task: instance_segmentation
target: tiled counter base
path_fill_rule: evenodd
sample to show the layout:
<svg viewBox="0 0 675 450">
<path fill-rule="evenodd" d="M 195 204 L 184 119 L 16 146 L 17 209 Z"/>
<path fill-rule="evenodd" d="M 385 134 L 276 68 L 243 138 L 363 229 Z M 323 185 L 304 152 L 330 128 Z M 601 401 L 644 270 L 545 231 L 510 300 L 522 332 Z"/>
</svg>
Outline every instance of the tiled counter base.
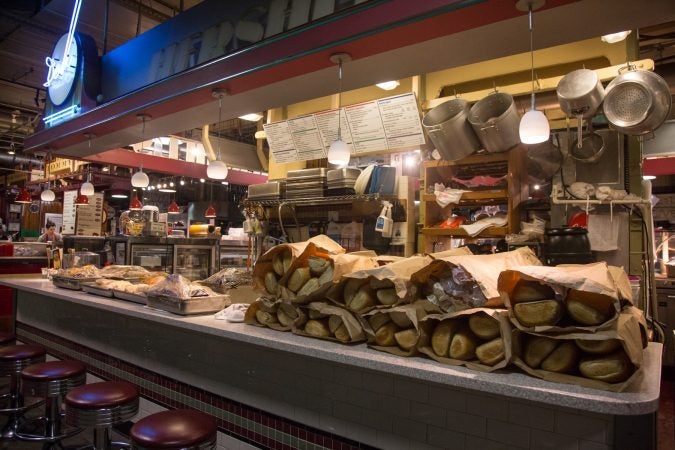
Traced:
<svg viewBox="0 0 675 450">
<path fill-rule="evenodd" d="M 266 448 L 286 448 L 479 449 L 570 449 L 581 450 L 655 448 L 654 433 L 660 374 L 660 344 L 651 344 L 647 351 L 644 377 L 627 392 L 619 394 L 541 381 L 515 372 L 485 374 L 462 368 L 447 367 L 425 358 L 400 358 L 358 346 L 346 346 L 255 327 L 215 320 L 212 316 L 184 318 L 137 305 L 54 288 L 50 283 L 36 280 L 2 281 L 17 289 L 17 333 L 22 340 L 45 344 L 55 356 L 84 360 L 93 374 L 108 379 L 125 379 L 140 386 L 143 397 L 166 407 L 193 407 L 217 417 L 221 432 L 234 438 L 220 447 L 237 449 L 246 444 Z"/>
</svg>

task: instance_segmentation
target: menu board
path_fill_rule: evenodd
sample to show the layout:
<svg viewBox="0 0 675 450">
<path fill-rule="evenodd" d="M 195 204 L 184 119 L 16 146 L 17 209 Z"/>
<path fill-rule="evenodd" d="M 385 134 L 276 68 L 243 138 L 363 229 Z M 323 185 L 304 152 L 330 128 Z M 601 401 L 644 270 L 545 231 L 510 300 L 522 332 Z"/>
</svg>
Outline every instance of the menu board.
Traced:
<svg viewBox="0 0 675 450">
<path fill-rule="evenodd" d="M 340 136 L 354 154 L 381 151 L 391 151 L 396 149 L 422 145 L 425 141 L 416 99 L 413 93 L 395 96 L 348 106 L 340 109 Z M 327 156 L 328 148 L 337 137 L 338 123 L 338 110 L 328 110 L 279 122 L 264 125 L 271 153 L 276 163 L 283 163 L 323 158 Z"/>
<path fill-rule="evenodd" d="M 76 235 L 81 236 L 99 236 L 101 235 L 103 204 L 103 193 L 98 192 L 91 196 L 88 196 L 89 200 L 89 205 L 81 205 L 77 207 Z"/>
<path fill-rule="evenodd" d="M 75 234 L 76 216 L 76 208 L 75 201 L 78 194 L 78 190 L 73 190 L 69 191 L 65 191 L 64 194 L 63 211 L 63 215 L 62 234 Z"/>
</svg>

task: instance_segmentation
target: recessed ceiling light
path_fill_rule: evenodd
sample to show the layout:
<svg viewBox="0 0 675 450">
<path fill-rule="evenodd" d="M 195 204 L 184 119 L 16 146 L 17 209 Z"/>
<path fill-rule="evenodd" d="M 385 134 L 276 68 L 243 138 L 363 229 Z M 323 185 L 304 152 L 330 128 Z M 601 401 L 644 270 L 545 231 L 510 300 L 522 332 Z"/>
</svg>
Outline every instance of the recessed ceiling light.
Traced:
<svg viewBox="0 0 675 450">
<path fill-rule="evenodd" d="M 255 122 L 259 121 L 263 116 L 259 113 L 251 113 L 240 116 L 239 117 L 239 118 L 245 120 Z"/>
<path fill-rule="evenodd" d="M 605 35 L 601 36 L 601 40 L 604 42 L 609 43 L 616 43 L 625 40 L 626 38 L 631 32 L 632 31 L 628 30 L 626 31 L 622 31 Z"/>
<path fill-rule="evenodd" d="M 376 86 L 384 90 L 392 90 L 396 88 L 400 85 L 400 82 L 396 80 L 392 80 L 394 81 L 389 81 L 378 83 L 377 82 Z"/>
</svg>

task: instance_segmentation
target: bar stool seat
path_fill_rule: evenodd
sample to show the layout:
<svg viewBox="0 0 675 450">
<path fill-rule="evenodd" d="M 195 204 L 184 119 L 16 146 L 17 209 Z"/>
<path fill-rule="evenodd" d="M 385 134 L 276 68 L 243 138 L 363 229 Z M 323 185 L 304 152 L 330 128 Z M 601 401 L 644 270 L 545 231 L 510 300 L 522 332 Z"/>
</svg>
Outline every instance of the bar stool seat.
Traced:
<svg viewBox="0 0 675 450">
<path fill-rule="evenodd" d="M 86 378 L 86 367 L 79 361 L 53 361 L 35 364 L 27 367 L 21 373 L 21 392 L 24 396 L 41 397 L 45 399 L 45 408 L 43 416 L 32 420 L 27 420 L 17 428 L 16 437 L 21 440 L 45 442 L 56 442 L 80 432 L 82 428 L 73 428 L 63 429 L 62 424 L 61 402 L 64 395 L 74 388 L 85 384 Z"/>
<path fill-rule="evenodd" d="M 112 427 L 130 419 L 137 414 L 139 406 L 139 393 L 135 386 L 129 383 L 120 381 L 107 381 L 78 386 L 67 393 L 64 399 L 67 424 L 76 427 L 86 427 L 94 429 L 94 448 L 98 450 L 111 448 L 113 445 L 117 447 L 129 447 L 129 444 L 113 442 L 111 437 Z"/>
<path fill-rule="evenodd" d="M 153 414 L 142 419 L 132 426 L 130 433 L 133 448 L 146 449 L 160 449 L 164 450 L 173 449 L 207 449 L 214 448 L 216 444 L 217 429 L 215 420 L 207 414 L 193 410 L 171 410 Z"/>
<path fill-rule="evenodd" d="M 13 438 L 20 421 L 21 416 L 25 411 L 42 403 L 41 401 L 28 405 L 24 405 L 24 400 L 19 389 L 18 379 L 22 370 L 31 365 L 44 362 L 46 358 L 46 349 L 38 345 L 8 345 L 0 347 L 0 376 L 5 376 L 10 377 L 8 392 L 0 398 L 7 403 L 0 408 L 0 414 L 8 414 L 10 417 L 0 433 L 3 438 Z"/>
<path fill-rule="evenodd" d="M 12 344 L 15 342 L 16 338 L 15 334 L 6 332 L 0 332 L 0 345 L 3 345 Z"/>
</svg>

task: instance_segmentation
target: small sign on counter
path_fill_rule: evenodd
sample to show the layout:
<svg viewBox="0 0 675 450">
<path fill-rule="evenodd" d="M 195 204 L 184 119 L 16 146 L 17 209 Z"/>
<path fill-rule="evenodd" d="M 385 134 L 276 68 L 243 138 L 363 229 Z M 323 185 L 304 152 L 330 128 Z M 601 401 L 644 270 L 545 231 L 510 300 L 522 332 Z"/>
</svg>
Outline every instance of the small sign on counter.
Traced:
<svg viewBox="0 0 675 450">
<path fill-rule="evenodd" d="M 393 151 L 397 149 L 423 145 L 425 140 L 420 118 L 420 113 L 414 93 L 400 95 L 348 106 L 340 109 L 340 123 L 342 140 L 349 145 L 351 151 L 355 154 L 382 151 Z M 338 110 L 328 110 L 283 121 L 263 125 L 265 130 L 272 155 L 277 163 L 284 163 L 325 158 L 332 142 L 337 138 L 338 120 Z"/>
</svg>

